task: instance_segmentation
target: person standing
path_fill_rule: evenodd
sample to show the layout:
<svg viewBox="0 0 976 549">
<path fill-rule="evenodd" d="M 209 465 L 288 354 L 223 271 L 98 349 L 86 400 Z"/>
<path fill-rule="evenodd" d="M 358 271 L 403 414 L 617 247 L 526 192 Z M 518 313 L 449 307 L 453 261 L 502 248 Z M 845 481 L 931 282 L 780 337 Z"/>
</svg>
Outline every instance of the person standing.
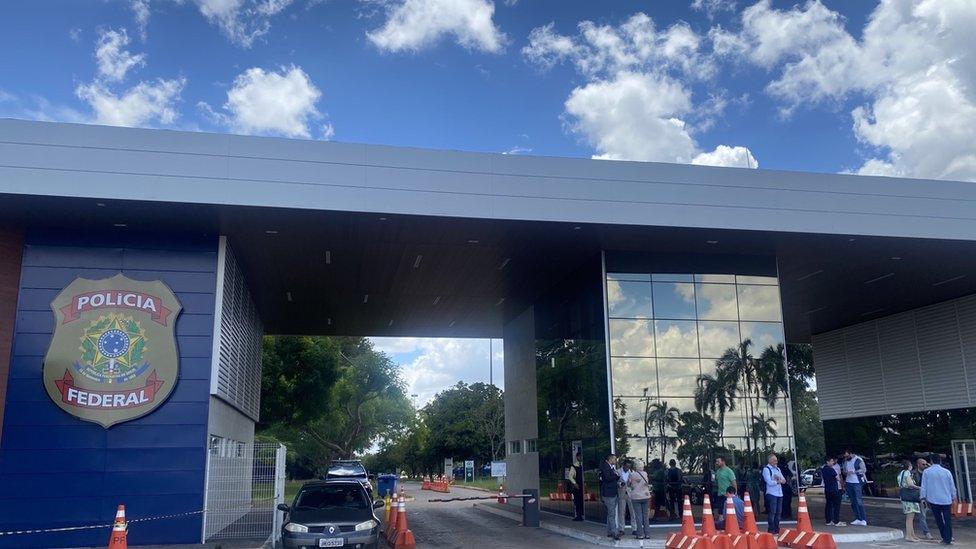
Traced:
<svg viewBox="0 0 976 549">
<path fill-rule="evenodd" d="M 618 489 L 620 478 L 615 466 L 618 458 L 613 454 L 609 454 L 599 467 L 600 481 L 600 494 L 606 509 L 606 524 L 607 536 L 613 538 L 615 541 L 620 539 L 620 530 L 618 520 Z"/>
<path fill-rule="evenodd" d="M 766 489 L 765 499 L 768 516 L 768 525 L 767 532 L 779 535 L 779 526 L 783 493 L 782 485 L 786 482 L 778 466 L 778 459 L 775 454 L 771 454 L 768 458 L 768 463 L 764 468 L 762 474 Z"/>
<path fill-rule="evenodd" d="M 662 505 L 666 505 L 666 476 L 662 460 L 655 459 L 652 461 L 651 484 L 653 491 L 653 514 L 656 519 L 658 511 Z"/>
<path fill-rule="evenodd" d="M 929 509 L 928 505 L 923 499 L 919 506 L 920 510 L 917 516 L 918 522 L 918 528 L 925 540 L 934 540 L 927 522 L 927 516 Z M 921 477 L 924 471 L 929 465 L 926 460 L 919 457 L 916 461 L 916 467 L 912 474 L 915 485 L 921 487 Z"/>
<path fill-rule="evenodd" d="M 920 493 L 920 499 L 927 502 L 931 508 L 942 538 L 942 543 L 948 545 L 953 543 L 951 519 L 951 504 L 957 496 L 956 487 L 951 472 L 941 466 L 941 456 L 937 454 L 931 454 L 931 460 L 932 464 L 923 472 Z"/>
<path fill-rule="evenodd" d="M 785 481 L 782 486 L 783 490 L 783 494 L 781 516 L 782 519 L 793 520 L 792 505 L 792 500 L 795 494 L 794 485 L 794 481 L 795 475 L 787 462 L 784 466 L 785 459 L 781 460 L 780 471 Z"/>
<path fill-rule="evenodd" d="M 583 479 L 584 477 L 581 457 L 578 452 L 574 457 L 573 462 L 570 468 L 569 477 L 571 488 L 571 492 L 574 504 L 574 516 L 573 521 L 583 521 L 584 501 L 584 484 Z"/>
<path fill-rule="evenodd" d="M 633 462 L 629 459 L 624 459 L 622 463 L 622 467 L 619 473 L 620 479 L 618 490 L 618 525 L 621 533 L 625 532 L 627 523 L 626 518 L 629 510 L 633 528 L 633 522 L 634 510 L 627 489 L 627 485 L 631 474 L 633 470 Z"/>
<path fill-rule="evenodd" d="M 648 539 L 649 528 L 648 521 L 649 510 L 648 506 L 651 495 L 648 476 L 644 470 L 643 463 L 638 462 L 635 469 L 630 473 L 627 484 L 627 489 L 629 498 L 632 503 L 632 521 L 634 524 L 634 533 L 635 539 Z"/>
<path fill-rule="evenodd" d="M 832 456 L 828 456 L 825 463 L 821 468 L 821 477 L 824 488 L 825 500 L 825 521 L 827 526 L 846 526 L 846 523 L 840 522 L 840 509 L 842 497 L 839 470 L 836 466 L 836 459 Z"/>
<path fill-rule="evenodd" d="M 717 492 L 715 500 L 716 509 L 715 510 L 716 514 L 721 515 L 725 513 L 725 502 L 727 495 L 727 490 L 730 486 L 737 491 L 737 483 L 735 473 L 726 463 L 724 456 L 718 456 L 715 460 L 715 477 Z"/>
<path fill-rule="evenodd" d="M 677 467 L 675 459 L 671 459 L 669 463 L 669 467 L 666 474 L 667 492 L 667 503 L 669 520 L 674 520 L 681 516 L 682 504 L 682 488 L 684 481 L 681 469 Z"/>
<path fill-rule="evenodd" d="M 752 462 L 748 471 L 746 481 L 752 504 L 754 505 L 758 514 L 763 504 L 763 482 L 762 473 L 760 468 L 758 462 Z"/>
<path fill-rule="evenodd" d="M 854 453 L 849 449 L 844 451 L 844 461 L 843 468 L 845 489 L 850 501 L 854 520 L 850 521 L 850 525 L 867 526 L 866 515 L 865 509 L 863 503 L 863 487 L 865 480 L 866 467 L 863 459 Z"/>
<path fill-rule="evenodd" d="M 902 469 L 897 478 L 897 482 L 899 489 L 899 494 L 905 517 L 905 533 L 904 538 L 908 541 L 923 541 L 914 533 L 914 527 L 915 515 L 919 513 L 919 506 L 920 498 L 919 489 L 912 477 L 912 466 L 910 461 L 906 459 L 902 461 Z"/>
</svg>

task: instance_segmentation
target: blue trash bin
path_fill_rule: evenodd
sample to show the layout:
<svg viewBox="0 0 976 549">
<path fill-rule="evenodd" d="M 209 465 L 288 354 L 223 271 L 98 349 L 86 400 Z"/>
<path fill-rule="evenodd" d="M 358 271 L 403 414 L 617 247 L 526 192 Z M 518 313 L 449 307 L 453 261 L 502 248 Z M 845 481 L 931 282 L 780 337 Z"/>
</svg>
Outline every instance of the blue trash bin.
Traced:
<svg viewBox="0 0 976 549">
<path fill-rule="evenodd" d="M 388 495 L 392 495 L 396 491 L 397 475 L 393 474 L 381 474 L 377 476 L 377 491 L 380 498 L 384 498 Z"/>
</svg>

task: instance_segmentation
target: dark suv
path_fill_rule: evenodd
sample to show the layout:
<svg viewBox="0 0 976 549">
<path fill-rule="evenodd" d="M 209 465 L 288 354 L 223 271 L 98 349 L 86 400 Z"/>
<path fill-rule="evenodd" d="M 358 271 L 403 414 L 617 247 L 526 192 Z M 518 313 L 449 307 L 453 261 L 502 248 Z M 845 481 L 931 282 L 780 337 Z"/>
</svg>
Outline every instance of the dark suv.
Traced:
<svg viewBox="0 0 976 549">
<path fill-rule="evenodd" d="M 285 548 L 328 547 L 356 547 L 364 549 L 379 549 L 380 522 L 373 510 L 383 507 L 383 500 L 374 501 L 358 479 L 334 479 L 307 482 L 300 489 L 291 506 L 283 503 L 278 505 L 278 510 L 285 512 L 282 530 L 282 541 Z"/>
<path fill-rule="evenodd" d="M 322 476 L 322 480 L 335 479 L 352 479 L 359 480 L 372 498 L 372 487 L 370 481 L 369 474 L 360 460 L 336 460 L 331 463 L 326 474 Z"/>
</svg>

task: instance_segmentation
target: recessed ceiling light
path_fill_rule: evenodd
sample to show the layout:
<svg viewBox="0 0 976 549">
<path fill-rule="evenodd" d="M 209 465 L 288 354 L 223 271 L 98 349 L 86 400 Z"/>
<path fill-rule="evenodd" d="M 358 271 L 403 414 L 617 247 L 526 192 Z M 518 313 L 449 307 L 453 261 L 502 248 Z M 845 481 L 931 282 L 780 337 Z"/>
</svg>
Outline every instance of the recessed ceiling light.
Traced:
<svg viewBox="0 0 976 549">
<path fill-rule="evenodd" d="M 848 240 L 848 242 L 854 242 L 856 239 L 852 237 L 849 237 Z"/>
<path fill-rule="evenodd" d="M 967 275 L 957 275 L 959 276 L 952 277 L 932 284 L 933 288 L 934 287 L 949 283 L 966 278 Z"/>
<path fill-rule="evenodd" d="M 502 304 L 506 299 L 504 296 L 497 301 L 495 305 L 498 306 Z"/>
<path fill-rule="evenodd" d="M 895 261 L 899 261 L 903 259 L 902 257 L 898 256 L 892 256 L 888 259 Z"/>
<path fill-rule="evenodd" d="M 325 252 L 325 256 L 326 264 L 331 264 L 332 260 L 331 250 L 326 250 Z"/>
<path fill-rule="evenodd" d="M 270 230 L 265 230 L 265 233 L 269 235 L 274 235 L 278 234 L 278 232 L 277 230 L 269 229 Z"/>
<path fill-rule="evenodd" d="M 286 297 L 288 302 L 292 302 L 292 294 L 289 290 L 287 293 L 286 291 Z"/>
<path fill-rule="evenodd" d="M 432 304 L 436 306 L 439 302 L 441 300 L 441 296 L 436 296 Z"/>
<path fill-rule="evenodd" d="M 819 274 L 823 273 L 825 271 L 822 269 L 818 269 L 820 270 L 817 270 L 802 276 L 796 279 L 798 281 L 802 281 L 810 278 Z"/>
<path fill-rule="evenodd" d="M 415 259 L 414 263 L 413 264 L 413 268 L 417 269 L 420 265 L 423 257 L 421 254 L 418 254 Z"/>
<path fill-rule="evenodd" d="M 823 306 L 813 309 L 809 310 L 804 314 L 811 314 L 822 311 L 827 309 L 827 306 Z"/>
<path fill-rule="evenodd" d="M 871 284 L 891 277 L 895 276 L 895 273 L 891 272 L 874 278 L 863 282 L 863 284 Z"/>
<path fill-rule="evenodd" d="M 332 319 L 333 318 L 329 317 L 327 319 L 327 325 L 332 325 Z"/>
<path fill-rule="evenodd" d="M 365 304 L 367 303 L 369 298 L 369 294 L 364 294 L 364 295 L 362 303 Z"/>
<path fill-rule="evenodd" d="M 580 230 L 581 228 L 581 226 L 574 226 L 574 230 Z"/>
<path fill-rule="evenodd" d="M 469 239 L 467 242 L 470 244 L 478 244 L 479 242 L 479 240 L 473 239 Z"/>
<path fill-rule="evenodd" d="M 391 319 L 388 324 L 388 326 L 392 327 L 393 323 L 394 325 L 394 320 Z"/>
<path fill-rule="evenodd" d="M 511 260 L 511 258 L 505 258 L 497 268 L 498 270 L 502 270 L 503 269 L 508 265 Z"/>
<path fill-rule="evenodd" d="M 717 240 L 707 240 L 706 243 L 710 245 L 714 245 L 719 243 L 719 241 Z"/>
<path fill-rule="evenodd" d="M 114 223 L 113 226 L 116 227 L 123 228 L 127 227 L 127 224 L 125 223 Z"/>
<path fill-rule="evenodd" d="M 453 327 L 455 325 L 456 321 L 452 320 L 449 324 L 449 327 Z"/>
<path fill-rule="evenodd" d="M 105 207 L 106 205 L 106 204 L 102 202 L 98 202 L 97 204 L 96 202 L 96 206 L 101 207 Z"/>
<path fill-rule="evenodd" d="M 388 219 L 385 217 L 380 217 L 379 220 L 381 221 L 385 221 Z"/>
</svg>

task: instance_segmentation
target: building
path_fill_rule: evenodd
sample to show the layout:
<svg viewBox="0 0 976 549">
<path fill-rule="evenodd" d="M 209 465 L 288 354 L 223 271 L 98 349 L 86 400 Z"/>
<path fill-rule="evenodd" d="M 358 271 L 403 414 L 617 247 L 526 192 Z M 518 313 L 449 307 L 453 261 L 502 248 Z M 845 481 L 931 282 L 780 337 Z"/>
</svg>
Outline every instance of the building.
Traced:
<svg viewBox="0 0 976 549">
<path fill-rule="evenodd" d="M 784 342 L 814 342 L 825 419 L 973 407 L 976 282 L 976 187 L 968 183 L 420 150 L 378 146 L 2 120 L 0 135 L 0 530 L 105 523 L 124 502 L 132 516 L 180 515 L 143 524 L 131 534 L 133 544 L 198 542 L 203 537 L 208 446 L 231 448 L 251 441 L 259 409 L 259 344 L 262 333 L 504 337 L 509 488 L 552 487 L 576 442 L 590 464 L 615 447 L 639 457 L 676 453 L 673 424 L 656 433 L 643 419 L 663 406 L 690 413 L 696 376 L 715 370 L 715 359 L 749 338 L 754 358 Z M 776 419 L 777 432 L 761 446 L 787 452 L 792 446 L 789 396 L 781 393 L 773 406 L 741 403 L 753 415 Z M 720 429 L 725 446 L 751 447 L 748 418 L 729 413 Z M 34 546 L 101 544 L 101 531 L 37 534 Z M 0 546 L 23 546 L 1 537 Z"/>
</svg>

